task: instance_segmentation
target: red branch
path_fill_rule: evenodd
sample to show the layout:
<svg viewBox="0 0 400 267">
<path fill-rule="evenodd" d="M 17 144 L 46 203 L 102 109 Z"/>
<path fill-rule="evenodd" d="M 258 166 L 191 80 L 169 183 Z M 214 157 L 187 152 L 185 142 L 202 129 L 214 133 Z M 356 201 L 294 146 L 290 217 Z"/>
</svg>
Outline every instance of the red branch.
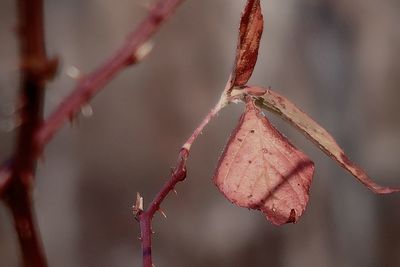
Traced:
<svg viewBox="0 0 400 267">
<path fill-rule="evenodd" d="M 134 206 L 134 212 L 136 213 L 136 217 L 140 224 L 143 259 L 143 267 L 152 267 L 152 255 L 151 253 L 152 249 L 151 238 L 152 234 L 151 223 L 155 213 L 159 210 L 161 204 L 169 193 L 174 190 L 176 184 L 182 181 L 186 178 L 186 162 L 188 158 L 191 146 L 212 118 L 216 116 L 221 109 L 228 103 L 228 98 L 224 91 L 219 102 L 216 105 L 207 115 L 184 144 L 180 150 L 176 166 L 173 170 L 169 179 L 163 186 L 154 198 L 147 209 L 143 211 L 141 206 Z M 225 89 L 230 86 L 230 79 L 229 79 Z M 136 205 L 141 205 L 141 201 L 137 200 Z"/>
<path fill-rule="evenodd" d="M 40 237 L 36 229 L 31 194 L 37 159 L 44 147 L 54 134 L 63 124 L 67 118 L 72 119 L 77 113 L 82 105 L 86 103 L 106 84 L 114 78 L 117 74 L 128 66 L 140 62 L 141 56 L 139 50 L 171 15 L 176 8 L 183 0 L 160 0 L 152 7 L 146 19 L 128 37 L 126 41 L 115 54 L 102 65 L 79 81 L 75 89 L 56 109 L 43 123 L 43 107 L 45 82 L 54 75 L 57 65 L 57 60 L 48 60 L 45 51 L 43 16 L 43 0 L 18 0 L 18 31 L 20 39 L 20 58 L 21 80 L 19 98 L 20 104 L 19 117 L 21 124 L 18 134 L 15 151 L 11 160 L 0 167 L 0 196 L 10 209 L 14 219 L 14 223 L 21 247 L 24 266 L 45 267 L 47 263 L 42 247 Z"/>
<path fill-rule="evenodd" d="M 42 114 L 45 85 L 46 80 L 52 76 L 55 72 L 57 62 L 48 60 L 45 51 L 43 19 L 43 0 L 19 0 L 17 3 L 20 64 L 20 78 L 19 103 L 20 109 L 18 114 L 21 125 L 18 133 L 14 155 L 12 160 L 6 164 L 1 172 L 5 176 L 2 182 L 2 197 L 13 215 L 15 229 L 17 233 L 21 249 L 24 266 L 34 266 L 42 267 L 47 266 L 46 260 L 36 225 L 31 197 L 33 180 L 35 172 L 37 151 L 34 137 L 42 121 Z"/>
<path fill-rule="evenodd" d="M 37 144 L 41 149 L 49 141 L 54 134 L 65 122 L 68 118 L 72 120 L 80 110 L 81 106 L 85 104 L 101 89 L 121 71 L 128 66 L 136 63 L 141 60 L 137 55 L 138 51 L 152 36 L 159 28 L 163 22 L 167 20 L 176 8 L 183 0 L 161 0 L 154 5 L 146 19 L 129 35 L 126 41 L 119 50 L 99 67 L 91 73 L 81 79 L 74 90 L 56 109 L 43 124 L 36 137 Z"/>
<path fill-rule="evenodd" d="M 162 202 L 166 197 L 175 187 L 178 182 L 183 181 L 186 177 L 186 161 L 189 155 L 189 150 L 182 148 L 179 154 L 177 164 L 173 171 L 170 178 L 164 185 L 151 203 L 148 208 L 145 212 L 140 212 L 137 214 L 137 218 L 139 221 L 141 232 L 142 249 L 143 257 L 143 267 L 152 267 L 152 258 L 151 251 L 152 247 L 151 242 L 152 231 L 151 227 L 151 223 L 154 216 L 155 212 L 159 210 Z"/>
</svg>

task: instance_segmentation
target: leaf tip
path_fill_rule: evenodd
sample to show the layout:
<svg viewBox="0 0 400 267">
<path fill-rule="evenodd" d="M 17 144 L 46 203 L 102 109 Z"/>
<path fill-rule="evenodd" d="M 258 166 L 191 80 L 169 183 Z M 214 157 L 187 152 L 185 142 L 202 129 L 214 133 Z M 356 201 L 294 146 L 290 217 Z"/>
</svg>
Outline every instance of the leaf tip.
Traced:
<svg viewBox="0 0 400 267">
<path fill-rule="evenodd" d="M 239 29 L 239 35 L 234 68 L 231 78 L 231 86 L 240 86 L 245 85 L 252 75 L 258 56 L 258 52 L 264 24 L 260 1 L 261 0 L 248 0 L 242 14 Z"/>
</svg>

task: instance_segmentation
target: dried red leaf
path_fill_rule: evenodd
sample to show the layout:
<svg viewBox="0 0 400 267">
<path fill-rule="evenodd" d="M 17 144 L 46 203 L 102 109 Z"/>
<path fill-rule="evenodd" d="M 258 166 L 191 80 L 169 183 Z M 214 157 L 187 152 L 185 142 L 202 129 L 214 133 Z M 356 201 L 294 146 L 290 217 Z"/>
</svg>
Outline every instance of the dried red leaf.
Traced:
<svg viewBox="0 0 400 267">
<path fill-rule="evenodd" d="M 307 156 L 297 149 L 279 132 L 274 128 L 250 99 L 246 106 L 246 111 L 242 116 L 237 127 L 233 132 L 220 160 L 213 180 L 221 192 L 232 202 L 239 206 L 248 208 L 261 210 L 272 223 L 279 225 L 292 222 L 296 222 L 303 212 L 309 199 L 309 191 L 314 169 L 314 164 Z"/>
<path fill-rule="evenodd" d="M 340 166 L 348 171 L 369 189 L 375 193 L 384 194 L 396 192 L 400 192 L 400 188 L 392 188 L 378 185 L 367 175 L 365 171 L 358 166 L 349 159 L 341 148 L 327 131 L 302 111 L 286 98 L 271 90 L 257 87 L 250 87 L 245 90 L 250 94 L 256 96 L 258 100 L 257 103 L 263 107 L 274 112 L 294 126 L 313 142 L 326 154 L 340 164 Z"/>
<path fill-rule="evenodd" d="M 257 60 L 260 41 L 263 29 L 263 17 L 259 0 L 248 0 L 244 10 L 242 14 L 239 31 L 239 37 L 234 68 L 232 75 L 232 81 L 231 83 L 232 87 L 245 85 L 251 76 Z"/>
</svg>

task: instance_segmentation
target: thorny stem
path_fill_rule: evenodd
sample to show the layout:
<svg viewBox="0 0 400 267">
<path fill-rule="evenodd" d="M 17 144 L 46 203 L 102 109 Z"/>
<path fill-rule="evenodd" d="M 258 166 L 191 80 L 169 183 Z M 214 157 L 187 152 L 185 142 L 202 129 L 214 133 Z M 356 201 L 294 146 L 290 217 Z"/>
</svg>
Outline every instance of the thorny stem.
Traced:
<svg viewBox="0 0 400 267">
<path fill-rule="evenodd" d="M 113 56 L 97 69 L 79 81 L 74 91 L 62 102 L 44 123 L 42 115 L 45 84 L 46 80 L 52 77 L 56 71 L 57 60 L 48 60 L 45 51 L 43 17 L 43 0 L 18 0 L 18 14 L 20 47 L 21 88 L 19 98 L 21 109 L 19 110 L 20 128 L 17 139 L 15 151 L 12 158 L 0 167 L 0 198 L 3 199 L 12 212 L 15 228 L 19 238 L 24 266 L 41 267 L 47 266 L 39 235 L 36 229 L 31 194 L 37 159 L 44 147 L 54 134 L 63 124 L 67 118 L 72 119 L 77 113 L 82 105 L 88 102 L 90 98 L 109 82 L 121 71 L 130 65 L 137 63 L 143 58 L 140 49 L 169 17 L 183 0 L 160 0 L 151 8 L 147 17 L 128 37 L 125 43 Z"/>
<path fill-rule="evenodd" d="M 72 120 L 80 110 L 81 106 L 87 103 L 91 98 L 120 72 L 128 66 L 136 63 L 140 61 L 141 57 L 138 52 L 160 27 L 162 23 L 166 21 L 183 0 L 160 0 L 150 9 L 148 15 L 137 28 L 137 29 L 130 34 L 124 44 L 107 60 L 100 66 L 92 72 L 79 80 L 74 90 L 56 109 L 43 124 L 36 136 L 36 140 L 40 148 L 44 147 L 54 134 L 65 122 L 68 119 Z"/>
<path fill-rule="evenodd" d="M 55 72 L 57 60 L 48 61 L 45 50 L 43 18 L 43 0 L 17 0 L 18 25 L 20 64 L 20 77 L 19 103 L 21 107 L 18 114 L 21 125 L 16 142 L 16 147 L 12 161 L 5 164 L 1 173 L 6 175 L 5 179 L 2 184 L 4 189 L 2 197 L 9 208 L 13 216 L 15 229 L 17 233 L 22 252 L 23 266 L 45 267 L 47 264 L 39 234 L 36 225 L 31 195 L 32 191 L 33 178 L 35 173 L 37 148 L 34 136 L 42 121 L 42 114 L 44 95 L 45 83 Z"/>
<path fill-rule="evenodd" d="M 143 259 L 143 267 L 153 267 L 151 249 L 152 251 L 151 238 L 152 234 L 151 223 L 155 213 L 160 209 L 160 205 L 169 193 L 174 190 L 176 184 L 182 181 L 186 178 L 186 162 L 188 158 L 191 147 L 194 142 L 201 133 L 205 127 L 218 113 L 228 103 L 228 99 L 224 91 L 219 101 L 206 116 L 181 148 L 175 168 L 174 168 L 168 181 L 163 186 L 154 198 L 145 211 L 139 209 L 136 215 L 136 217 L 139 222 L 141 232 L 141 236 Z"/>
</svg>

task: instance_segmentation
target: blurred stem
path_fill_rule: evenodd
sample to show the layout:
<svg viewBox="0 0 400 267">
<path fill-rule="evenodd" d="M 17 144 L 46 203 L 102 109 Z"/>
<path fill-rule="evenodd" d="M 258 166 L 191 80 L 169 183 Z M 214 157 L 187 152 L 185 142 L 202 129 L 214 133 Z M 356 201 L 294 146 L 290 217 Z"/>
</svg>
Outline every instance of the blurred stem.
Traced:
<svg viewBox="0 0 400 267">
<path fill-rule="evenodd" d="M 82 105 L 88 103 L 93 96 L 97 93 L 120 72 L 128 66 L 138 63 L 144 58 L 149 51 L 151 47 L 147 42 L 159 29 L 162 24 L 167 20 L 178 6 L 184 0 L 160 0 L 154 4 L 150 10 L 148 15 L 128 37 L 125 42 L 112 56 L 96 69 L 92 72 L 80 79 L 72 93 L 64 99 L 64 100 L 51 114 L 48 119 L 44 122 L 36 136 L 37 142 L 40 148 L 44 147 L 52 137 L 67 120 L 72 120 L 81 109 Z"/>
<path fill-rule="evenodd" d="M 46 56 L 45 50 L 43 20 L 43 4 L 42 0 L 17 0 L 18 20 L 19 51 L 20 59 L 20 84 L 18 106 L 20 107 L 18 117 L 20 126 L 16 142 L 16 146 L 13 158 L 10 162 L 10 175 L 4 183 L 6 186 L 2 196 L 12 213 L 14 221 L 14 226 L 18 236 L 20 245 L 22 252 L 23 266 L 41 267 L 47 266 L 46 260 L 36 225 L 31 195 L 32 191 L 33 178 L 35 173 L 37 148 L 34 137 L 42 121 L 42 116 L 45 84 L 46 80 L 55 72 L 56 65 L 56 61 L 49 61 Z"/>
<path fill-rule="evenodd" d="M 72 119 L 80 109 L 82 105 L 88 102 L 90 98 L 114 78 L 117 74 L 128 66 L 139 62 L 145 55 L 151 46 L 145 47 L 146 43 L 168 18 L 183 0 L 161 0 L 154 4 L 147 17 L 128 37 L 126 41 L 114 55 L 91 73 L 79 81 L 74 91 L 56 108 L 47 121 L 43 122 L 43 112 L 44 92 L 46 80 L 52 77 L 56 71 L 57 60 L 48 60 L 45 51 L 43 13 L 43 0 L 17 0 L 20 65 L 19 115 L 18 119 L 20 125 L 13 157 L 0 168 L 0 198 L 4 200 L 11 211 L 22 252 L 23 263 L 25 267 L 45 267 L 47 264 L 34 216 L 34 209 L 32 203 L 32 187 L 36 166 L 36 162 L 46 144 L 67 118 Z"/>
<path fill-rule="evenodd" d="M 14 182 L 10 186 L 6 200 L 7 204 L 11 210 L 14 221 L 14 225 L 18 238 L 22 254 L 23 266 L 28 267 L 47 267 L 47 262 L 44 251 L 42 247 L 42 243 L 39 232 L 37 229 L 32 201 L 30 188 L 26 188 L 18 182 Z"/>
</svg>

